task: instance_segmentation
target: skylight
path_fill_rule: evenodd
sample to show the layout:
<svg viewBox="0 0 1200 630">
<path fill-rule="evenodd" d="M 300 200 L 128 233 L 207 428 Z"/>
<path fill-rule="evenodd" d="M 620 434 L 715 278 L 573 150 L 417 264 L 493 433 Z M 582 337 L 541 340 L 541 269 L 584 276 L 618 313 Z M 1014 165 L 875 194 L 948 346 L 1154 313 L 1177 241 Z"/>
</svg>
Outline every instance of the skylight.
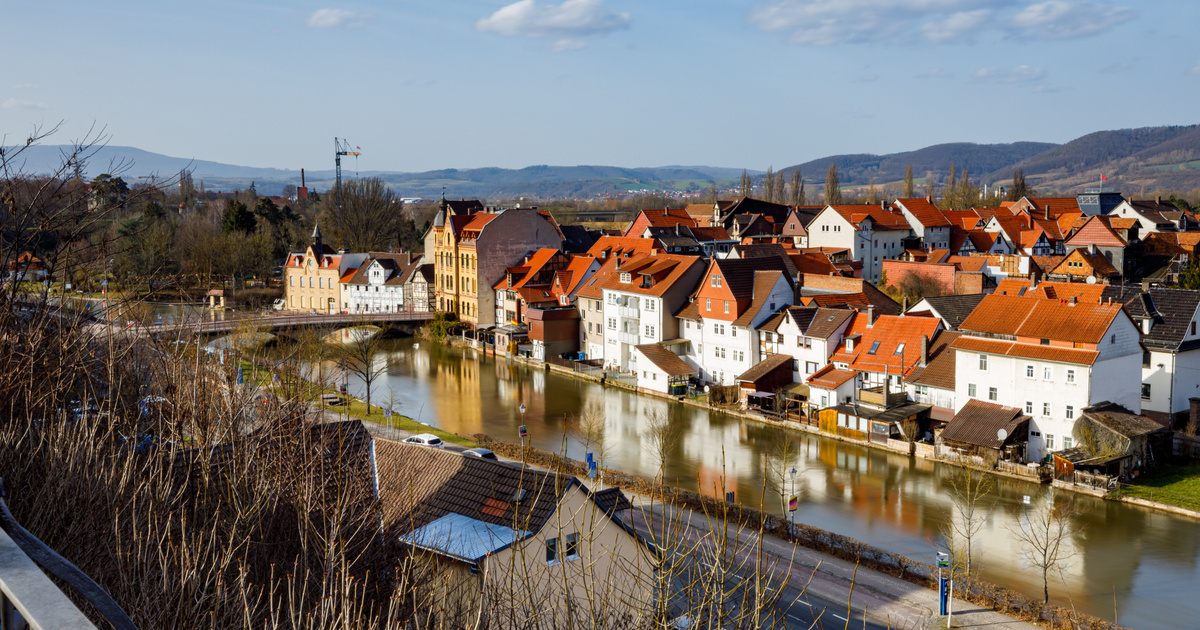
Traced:
<svg viewBox="0 0 1200 630">
<path fill-rule="evenodd" d="M 868 354 L 875 355 L 882 341 L 874 341 L 871 347 L 868 352 Z"/>
<path fill-rule="evenodd" d="M 894 353 L 896 355 L 901 355 L 904 349 L 905 345 L 904 343 L 899 343 Z"/>
</svg>

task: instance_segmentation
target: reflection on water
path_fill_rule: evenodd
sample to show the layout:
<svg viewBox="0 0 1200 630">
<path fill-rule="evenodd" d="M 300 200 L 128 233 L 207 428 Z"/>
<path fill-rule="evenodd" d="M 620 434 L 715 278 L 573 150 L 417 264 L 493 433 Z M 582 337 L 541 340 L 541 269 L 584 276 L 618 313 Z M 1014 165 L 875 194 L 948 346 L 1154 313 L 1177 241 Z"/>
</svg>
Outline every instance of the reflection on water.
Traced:
<svg viewBox="0 0 1200 630">
<path fill-rule="evenodd" d="M 411 340 L 395 341 L 387 360 L 387 374 L 373 386 L 373 401 L 443 429 L 465 434 L 483 433 L 516 442 L 518 426 L 526 422 L 533 445 L 583 459 L 582 446 L 566 437 L 570 418 L 591 406 L 603 411 L 606 429 L 605 465 L 651 479 L 658 473 L 659 458 L 646 439 L 648 414 L 664 413 L 684 428 L 679 444 L 664 466 L 666 478 L 684 487 L 719 496 L 726 489 L 734 491 L 739 502 L 781 513 L 780 498 L 763 489 L 767 455 L 780 440 L 796 441 L 797 489 L 802 497 L 796 519 L 920 560 L 930 560 L 949 513 L 947 479 L 955 468 L 770 426 L 716 412 L 637 395 L 518 364 L 478 356 L 427 342 L 416 348 Z M 1200 614 L 1198 559 L 1200 548 L 1200 523 L 1086 496 L 1077 496 L 1084 530 L 1068 543 L 1075 555 L 1051 578 L 1052 597 L 1111 620 L 1115 603 L 1122 622 L 1135 627 L 1195 627 Z M 975 559 L 985 578 L 1033 596 L 1041 591 L 1040 575 L 1022 564 L 1019 547 L 1009 531 L 1023 510 L 1026 494 L 1035 502 L 1047 488 L 1016 480 L 996 478 L 996 507 L 977 540 Z M 361 393 L 351 377 L 350 391 Z M 327 363 L 326 374 L 337 370 Z"/>
</svg>

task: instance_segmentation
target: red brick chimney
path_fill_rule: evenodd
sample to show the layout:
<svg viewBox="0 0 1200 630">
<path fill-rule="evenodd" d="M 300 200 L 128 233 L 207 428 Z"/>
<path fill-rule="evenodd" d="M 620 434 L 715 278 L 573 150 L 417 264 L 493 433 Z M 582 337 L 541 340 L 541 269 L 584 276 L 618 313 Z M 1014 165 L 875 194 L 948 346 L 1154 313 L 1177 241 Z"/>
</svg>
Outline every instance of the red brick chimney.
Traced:
<svg viewBox="0 0 1200 630">
<path fill-rule="evenodd" d="M 921 339 L 921 347 L 920 362 L 919 366 L 923 368 L 928 366 L 928 360 L 929 340 L 928 336 L 923 335 Z"/>
</svg>

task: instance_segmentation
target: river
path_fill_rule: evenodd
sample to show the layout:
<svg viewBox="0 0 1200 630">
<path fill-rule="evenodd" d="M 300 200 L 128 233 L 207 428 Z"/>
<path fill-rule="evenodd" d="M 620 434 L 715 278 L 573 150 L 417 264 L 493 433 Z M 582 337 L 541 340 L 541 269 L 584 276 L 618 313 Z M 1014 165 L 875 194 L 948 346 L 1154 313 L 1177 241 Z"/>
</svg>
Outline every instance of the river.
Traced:
<svg viewBox="0 0 1200 630">
<path fill-rule="evenodd" d="M 777 443 L 790 439 L 799 445 L 795 463 L 800 500 L 796 519 L 918 560 L 931 561 L 950 510 L 948 479 L 955 467 L 879 451 L 588 382 L 501 359 L 483 358 L 471 352 L 409 339 L 389 342 L 386 374 L 373 385 L 372 400 L 439 428 L 463 434 L 482 433 L 517 442 L 519 424 L 526 423 L 533 446 L 583 459 L 582 445 L 566 438 L 569 418 L 589 407 L 602 409 L 606 427 L 605 466 L 650 478 L 659 472 L 659 458 L 645 438 L 648 414 L 667 413 L 683 428 L 679 445 L 663 466 L 667 479 L 687 488 L 720 496 L 722 477 L 739 502 L 783 513 L 780 497 L 763 491 L 767 457 Z M 1081 495 L 1074 498 L 1083 529 L 1065 545 L 1073 555 L 1051 578 L 1051 599 L 1112 620 L 1115 606 L 1120 623 L 1136 628 L 1200 628 L 1200 522 Z M 1010 532 L 1028 497 L 1035 503 L 1048 487 L 996 477 L 995 507 L 975 542 L 975 561 L 985 579 L 1036 597 L 1041 591 L 1040 573 L 1024 564 L 1019 546 Z M 350 392 L 363 395 L 361 383 L 350 378 Z"/>
</svg>

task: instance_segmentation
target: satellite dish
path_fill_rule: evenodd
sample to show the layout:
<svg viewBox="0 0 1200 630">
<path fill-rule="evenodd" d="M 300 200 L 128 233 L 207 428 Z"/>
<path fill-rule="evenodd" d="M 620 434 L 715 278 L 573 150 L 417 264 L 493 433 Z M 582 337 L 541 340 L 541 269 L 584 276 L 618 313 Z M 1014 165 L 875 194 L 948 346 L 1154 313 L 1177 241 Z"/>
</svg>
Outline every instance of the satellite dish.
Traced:
<svg viewBox="0 0 1200 630">
<path fill-rule="evenodd" d="M 1093 276 L 1088 276 L 1085 282 L 1090 285 L 1092 285 L 1096 284 L 1096 278 Z"/>
<path fill-rule="evenodd" d="M 709 385 L 705 385 L 704 387 L 704 391 L 705 393 L 709 393 L 710 391 L 710 387 Z"/>
<path fill-rule="evenodd" d="M 997 440 L 1004 441 L 1008 435 L 1005 429 L 1002 428 L 997 431 Z"/>
</svg>

